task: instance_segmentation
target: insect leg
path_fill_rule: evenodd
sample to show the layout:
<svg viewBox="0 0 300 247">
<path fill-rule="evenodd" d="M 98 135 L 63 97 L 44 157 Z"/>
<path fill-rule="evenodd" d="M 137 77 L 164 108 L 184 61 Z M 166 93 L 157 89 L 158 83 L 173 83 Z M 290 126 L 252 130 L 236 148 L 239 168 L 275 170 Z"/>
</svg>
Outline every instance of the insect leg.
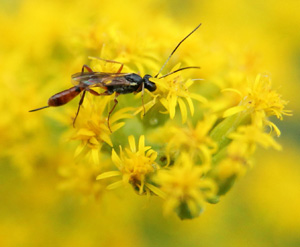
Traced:
<svg viewBox="0 0 300 247">
<path fill-rule="evenodd" d="M 100 96 L 103 95 L 101 96 L 106 95 L 112 95 L 107 92 L 107 91 L 103 93 L 102 94 L 95 91 L 91 89 L 87 89 L 87 91 L 88 91 L 92 94 L 96 96 Z"/>
<path fill-rule="evenodd" d="M 107 122 L 108 126 L 109 129 L 112 134 L 112 132 L 110 127 L 109 118 L 110 120 L 110 116 L 118 103 L 117 99 L 115 98 L 117 98 L 119 94 L 117 93 L 115 93 L 114 103 L 115 101 L 114 105 L 108 114 Z M 99 93 L 91 89 L 87 89 L 87 91 L 88 91 L 92 94 L 96 96 L 107 96 L 112 94 L 112 93 L 108 91 L 102 92 L 104 93 Z"/>
<path fill-rule="evenodd" d="M 117 73 L 121 73 L 121 72 L 123 68 L 124 64 L 121 64 L 121 65 L 118 71 L 117 72 Z"/>
<path fill-rule="evenodd" d="M 84 65 L 83 64 L 81 73 L 83 76 L 84 70 L 85 68 L 88 72 L 92 73 L 94 71 L 89 67 L 90 66 Z"/>
<path fill-rule="evenodd" d="M 110 116 L 114 110 L 116 106 L 118 103 L 117 98 L 119 95 L 119 93 L 115 93 L 115 96 L 114 100 L 115 104 L 114 105 L 110 111 L 108 115 L 108 120 L 107 118 L 108 126 L 108 127 L 111 133 L 112 133 L 110 126 L 110 121 L 109 123 Z"/>
<path fill-rule="evenodd" d="M 85 96 L 86 90 L 84 90 L 80 100 L 79 103 L 77 111 L 75 117 L 73 121 L 73 127 L 75 127 L 75 123 L 78 115 L 79 113 L 80 108 L 83 102 Z"/>
<path fill-rule="evenodd" d="M 99 57 L 90 57 L 88 58 L 100 60 L 107 62 L 112 63 L 122 64 L 121 65 L 118 71 L 117 72 L 117 73 L 121 73 L 121 72 L 123 68 L 124 64 L 120 62 L 112 60 L 109 60 L 103 59 Z"/>
</svg>

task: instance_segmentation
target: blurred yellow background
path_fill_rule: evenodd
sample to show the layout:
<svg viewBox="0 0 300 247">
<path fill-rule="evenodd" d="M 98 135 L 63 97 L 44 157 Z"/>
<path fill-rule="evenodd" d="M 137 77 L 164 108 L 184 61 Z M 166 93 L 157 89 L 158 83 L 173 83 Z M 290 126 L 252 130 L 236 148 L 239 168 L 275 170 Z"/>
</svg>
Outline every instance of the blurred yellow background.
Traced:
<svg viewBox="0 0 300 247">
<path fill-rule="evenodd" d="M 0 103 L 1 112 L 0 123 L 0 246 L 195 246 L 300 246 L 300 156 L 299 105 L 300 79 L 300 2 L 295 0 L 279 1 L 243 1 L 231 0 L 223 2 L 217 1 L 175 0 L 117 1 L 68 1 L 0 0 L 0 42 L 1 80 Z M 109 50 L 117 50 L 130 45 L 133 54 L 143 57 L 143 52 L 138 44 L 133 43 L 139 37 L 139 41 L 168 53 L 177 41 L 200 22 L 204 24 L 196 35 L 202 37 L 209 47 L 200 47 L 208 61 L 200 57 L 196 51 L 189 51 L 187 46 L 178 57 L 190 53 L 193 61 L 198 60 L 205 76 L 217 71 L 222 74 L 220 63 L 238 69 L 246 55 L 250 63 L 254 59 L 259 72 L 268 72 L 272 75 L 274 87 L 290 102 L 287 108 L 293 110 L 294 117 L 285 117 L 284 121 L 276 123 L 283 133 L 279 140 L 284 151 L 259 150 L 255 158 L 255 165 L 217 205 L 208 205 L 205 211 L 199 218 L 189 221 L 181 221 L 174 215 L 164 218 L 159 199 L 147 199 L 135 195 L 129 187 L 116 193 L 105 193 L 99 200 L 93 197 L 100 188 L 72 181 L 62 185 L 62 175 L 58 168 L 66 164 L 73 165 L 74 146 L 67 142 L 67 127 L 55 121 L 65 114 L 73 114 L 77 102 L 57 111 L 61 114 L 47 112 L 31 115 L 28 110 L 38 107 L 54 93 L 69 87 L 70 75 L 78 71 L 83 64 L 88 62 L 87 57 L 99 51 L 97 40 L 102 39 L 110 47 L 105 54 L 105 58 L 114 57 Z M 167 39 L 172 34 L 172 43 Z M 70 186 L 70 191 L 61 189 Z M 86 177 L 91 176 L 87 170 Z M 115 35 L 115 40 L 109 40 Z"/>
</svg>

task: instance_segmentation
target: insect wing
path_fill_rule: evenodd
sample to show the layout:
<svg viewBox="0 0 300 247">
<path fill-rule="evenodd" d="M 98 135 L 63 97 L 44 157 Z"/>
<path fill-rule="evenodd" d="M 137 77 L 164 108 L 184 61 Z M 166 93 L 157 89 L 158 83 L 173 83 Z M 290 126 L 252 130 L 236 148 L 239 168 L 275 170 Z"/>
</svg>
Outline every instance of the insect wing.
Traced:
<svg viewBox="0 0 300 247">
<path fill-rule="evenodd" d="M 113 87 L 122 86 L 129 86 L 131 85 L 129 81 L 126 80 L 125 76 L 129 74 L 121 73 L 116 74 L 118 73 L 114 74 L 105 78 L 103 78 L 102 82 L 101 80 L 101 84 L 104 86 L 115 86 Z"/>
<path fill-rule="evenodd" d="M 83 72 L 79 72 L 74 74 L 71 76 L 72 83 L 75 85 L 77 85 L 81 83 L 87 83 L 91 85 L 99 84 L 98 85 L 98 86 L 102 85 L 102 86 L 114 80 L 116 79 L 114 78 L 122 78 L 122 77 L 127 74 L 121 73 L 115 73 L 95 72 L 87 72 L 81 73 Z"/>
<path fill-rule="evenodd" d="M 89 80 L 90 76 L 94 75 L 96 73 L 94 72 L 87 72 L 81 73 L 83 72 L 79 72 L 77 73 L 76 73 L 71 76 L 71 80 L 72 84 L 76 86 L 77 85 L 81 83 L 82 82 Z"/>
</svg>

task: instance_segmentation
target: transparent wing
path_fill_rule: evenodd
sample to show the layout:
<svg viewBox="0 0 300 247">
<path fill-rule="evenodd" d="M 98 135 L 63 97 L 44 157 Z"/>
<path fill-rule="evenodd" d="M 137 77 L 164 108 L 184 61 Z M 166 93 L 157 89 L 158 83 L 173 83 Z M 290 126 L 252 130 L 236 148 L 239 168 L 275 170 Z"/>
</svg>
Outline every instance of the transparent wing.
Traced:
<svg viewBox="0 0 300 247">
<path fill-rule="evenodd" d="M 106 84 L 115 85 L 129 85 L 129 83 L 125 78 L 124 76 L 128 75 L 130 73 L 115 73 L 95 72 L 83 72 L 85 73 L 78 72 L 80 73 L 76 73 L 71 76 L 72 82 L 75 86 L 81 83 L 86 83 L 90 84 L 91 87 L 105 87 Z"/>
</svg>

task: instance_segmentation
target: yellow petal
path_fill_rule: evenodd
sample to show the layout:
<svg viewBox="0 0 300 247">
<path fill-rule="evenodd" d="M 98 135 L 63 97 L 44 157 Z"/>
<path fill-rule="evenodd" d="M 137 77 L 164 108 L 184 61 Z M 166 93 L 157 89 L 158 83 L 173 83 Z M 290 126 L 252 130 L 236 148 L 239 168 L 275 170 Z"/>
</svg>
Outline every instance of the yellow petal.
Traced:
<svg viewBox="0 0 300 247">
<path fill-rule="evenodd" d="M 102 140 L 112 147 L 113 145 L 109 135 L 106 133 L 102 131 L 99 136 L 101 139 Z"/>
<path fill-rule="evenodd" d="M 225 118 L 240 112 L 246 110 L 246 106 L 242 106 L 244 105 L 240 106 L 237 106 L 230 108 L 224 112 L 223 117 L 224 118 Z"/>
<path fill-rule="evenodd" d="M 279 129 L 275 124 L 270 121 L 266 121 L 266 125 L 267 123 L 268 127 L 269 125 L 272 130 L 273 128 L 275 132 L 278 137 L 281 135 L 281 131 Z"/>
<path fill-rule="evenodd" d="M 133 135 L 132 135 L 128 137 L 129 144 L 131 151 L 135 153 L 136 151 L 136 147 L 135 140 Z"/>
<path fill-rule="evenodd" d="M 124 185 L 123 181 L 121 180 L 122 181 L 118 181 L 109 185 L 106 187 L 108 190 L 112 190 L 120 187 Z"/>
<path fill-rule="evenodd" d="M 169 107 L 167 99 L 163 98 L 160 99 L 161 104 L 165 107 L 165 108 L 169 113 Z"/>
<path fill-rule="evenodd" d="M 144 151 L 145 143 L 145 136 L 143 135 L 141 135 L 139 139 L 139 151 Z"/>
<path fill-rule="evenodd" d="M 143 106 L 138 107 L 138 109 L 132 114 L 135 115 L 136 115 L 141 112 L 141 118 L 143 118 L 144 114 L 144 108 L 145 106 L 145 110 L 146 114 L 155 104 L 156 102 L 156 98 L 158 97 L 154 97 L 153 100 L 150 101 L 145 104 L 143 108 Z"/>
<path fill-rule="evenodd" d="M 151 184 L 147 183 L 145 184 L 147 188 L 148 188 L 155 194 L 164 199 L 166 199 L 166 194 L 161 190 L 157 187 Z"/>
<path fill-rule="evenodd" d="M 84 128 L 81 128 L 78 132 L 77 130 L 76 137 L 85 136 L 87 136 L 92 137 L 90 136 L 95 136 L 95 133 L 94 132 Z"/>
<path fill-rule="evenodd" d="M 108 178 L 112 177 L 119 176 L 122 174 L 120 171 L 108 171 L 110 172 L 105 172 L 101 174 L 96 177 L 96 180 L 99 180 Z"/>
<path fill-rule="evenodd" d="M 121 109 L 114 113 L 112 117 L 110 118 L 110 122 L 112 123 L 117 121 L 121 119 L 132 118 L 133 116 L 133 114 L 127 112 L 133 111 L 136 109 L 132 107 L 125 107 Z"/>
<path fill-rule="evenodd" d="M 207 99 L 204 97 L 200 95 L 194 93 L 190 93 L 190 96 L 191 98 L 196 100 L 200 102 L 201 103 L 207 103 Z"/>
<path fill-rule="evenodd" d="M 184 85 L 187 87 L 185 88 L 189 88 L 194 82 L 194 81 L 190 79 L 186 81 Z"/>
<path fill-rule="evenodd" d="M 203 145 L 201 145 L 198 147 L 201 152 L 202 155 L 201 155 L 203 158 L 203 160 L 202 160 L 204 164 L 210 164 L 211 162 L 211 153 L 209 149 L 208 150 L 207 146 Z"/>
<path fill-rule="evenodd" d="M 176 70 L 180 68 L 181 64 L 180 62 L 176 64 L 171 70 L 171 72 Z"/>
<path fill-rule="evenodd" d="M 220 91 L 223 92 L 233 92 L 237 94 L 242 98 L 244 97 L 240 91 L 236 89 L 232 88 L 226 88 Z"/>
<path fill-rule="evenodd" d="M 99 149 L 92 149 L 91 151 L 92 159 L 94 163 L 95 164 L 99 164 Z"/>
<path fill-rule="evenodd" d="M 116 131 L 125 125 L 125 122 L 119 122 L 121 123 L 114 124 L 111 128 L 112 132 L 115 132 Z M 113 145 L 111 145 L 108 143 L 111 147 Z"/>
<path fill-rule="evenodd" d="M 112 151 L 112 157 L 111 157 L 114 164 L 120 169 L 122 164 L 122 162 L 118 155 L 116 153 L 114 149 Z"/>
<path fill-rule="evenodd" d="M 185 99 L 186 99 L 190 109 L 191 115 L 192 117 L 194 114 L 194 106 L 192 101 L 190 97 L 186 97 Z"/>
<path fill-rule="evenodd" d="M 178 101 L 181 113 L 182 119 L 182 124 L 184 124 L 186 122 L 187 118 L 187 111 L 186 106 L 184 102 L 181 98 L 178 98 Z"/>
<path fill-rule="evenodd" d="M 153 160 L 156 160 L 157 156 L 157 152 L 152 149 L 150 149 L 147 153 L 147 157 L 149 157 Z"/>
<path fill-rule="evenodd" d="M 85 142 L 83 145 L 83 143 L 79 145 L 76 149 L 74 155 L 75 157 L 79 156 L 81 152 L 82 152 L 86 145 Z"/>
<path fill-rule="evenodd" d="M 172 120 L 175 116 L 176 108 L 177 100 L 177 96 L 175 95 L 171 95 L 171 98 L 169 102 L 169 111 L 170 117 Z"/>
</svg>

